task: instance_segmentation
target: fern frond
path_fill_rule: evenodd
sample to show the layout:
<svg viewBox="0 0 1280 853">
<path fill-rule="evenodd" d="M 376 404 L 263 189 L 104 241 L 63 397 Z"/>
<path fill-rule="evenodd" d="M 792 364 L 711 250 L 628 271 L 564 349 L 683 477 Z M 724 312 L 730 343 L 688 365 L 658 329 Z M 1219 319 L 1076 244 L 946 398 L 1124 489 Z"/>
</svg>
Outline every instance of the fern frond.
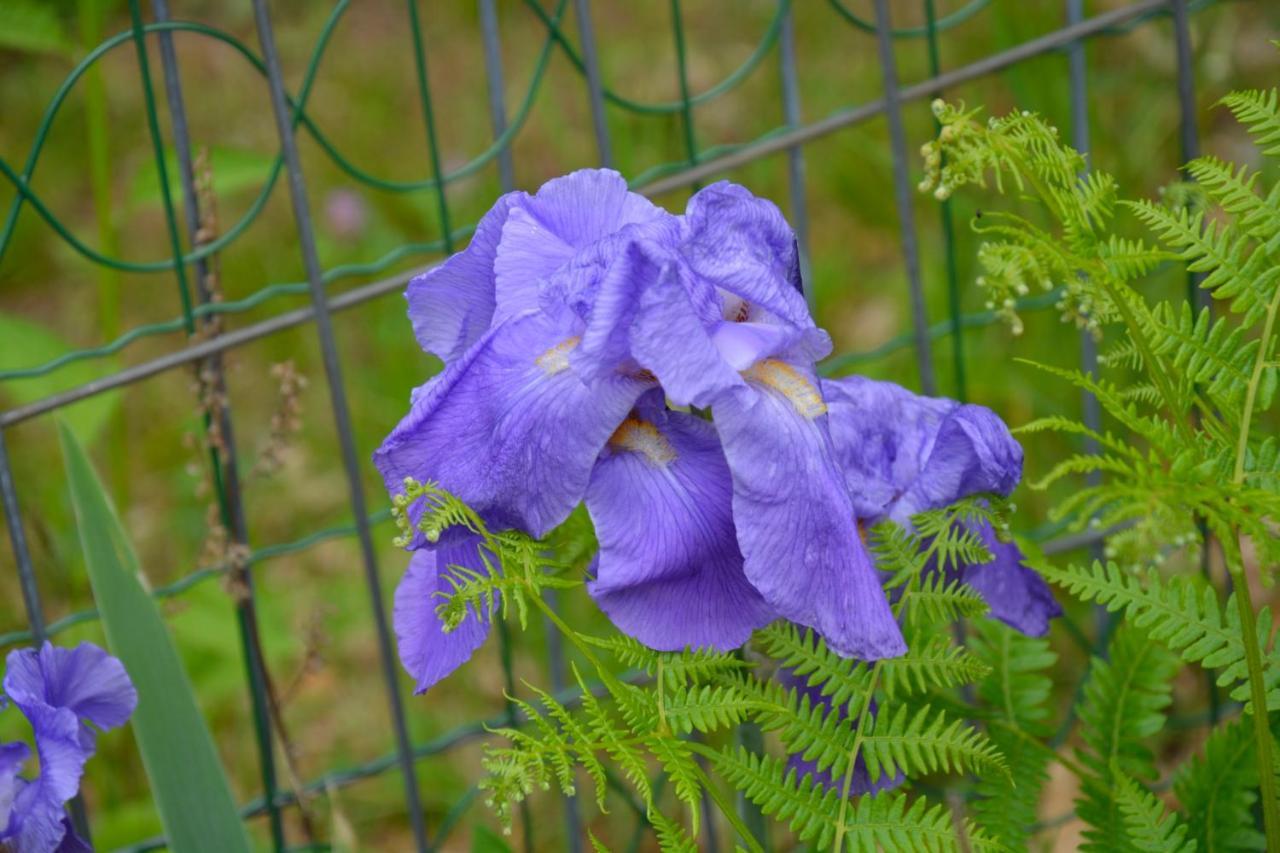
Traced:
<svg viewBox="0 0 1280 853">
<path fill-rule="evenodd" d="M 677 798 L 688 807 L 694 836 L 698 835 L 701 807 L 702 786 L 695 760 L 692 752 L 684 741 L 660 735 L 655 735 L 644 739 L 647 747 L 657 760 L 673 784 Z"/>
<path fill-rule="evenodd" d="M 739 748 L 720 751 L 713 760 L 717 771 L 767 815 L 788 825 L 799 841 L 812 843 L 819 849 L 827 849 L 833 841 L 840 809 L 839 793 L 814 784 L 811 775 L 798 779 L 794 771 L 788 772 L 785 762 Z M 845 841 L 853 851 L 893 850 L 956 851 L 961 849 L 949 810 L 943 805 L 931 805 L 923 798 L 912 799 L 899 792 L 883 792 L 877 795 L 860 797 L 847 809 L 843 833 Z M 1001 849 L 978 829 L 968 825 L 968 842 L 970 850 L 983 851 Z"/>
<path fill-rule="evenodd" d="M 933 688 L 944 688 L 976 682 L 991 672 L 987 665 L 963 648 L 954 646 L 948 638 L 936 637 L 929 640 L 909 643 L 907 653 L 900 658 L 887 659 L 882 662 L 879 684 L 887 699 L 925 692 Z"/>
<path fill-rule="evenodd" d="M 867 731 L 861 738 L 860 757 L 865 760 L 870 778 L 873 783 L 883 776 L 891 777 L 900 772 L 910 777 L 937 772 L 967 772 L 1007 774 L 1007 766 L 1003 757 L 985 734 L 958 719 L 952 720 L 945 713 L 926 705 L 914 713 L 905 705 L 900 705 L 893 713 L 884 710 L 873 716 Z"/>
<path fill-rule="evenodd" d="M 651 808 L 653 798 L 645 758 L 641 752 L 631 741 L 631 731 L 618 726 L 601 702 L 586 687 L 575 665 L 574 674 L 582 690 L 582 712 L 591 738 L 610 758 L 640 795 L 642 802 Z"/>
<path fill-rule="evenodd" d="M 1170 652 L 1132 622 L 1124 622 L 1108 644 L 1108 658 L 1093 657 L 1079 710 L 1083 747 L 1076 752 L 1081 763 L 1092 772 L 1082 780 L 1076 813 L 1090 826 L 1084 836 L 1089 840 L 1088 849 L 1110 849 L 1110 844 L 1124 832 L 1123 815 L 1113 791 L 1117 774 L 1140 779 L 1152 779 L 1155 775 L 1154 759 L 1145 741 L 1164 726 L 1164 711 L 1171 701 L 1171 681 L 1177 669 L 1177 660 Z"/>
<path fill-rule="evenodd" d="M 823 695 L 829 697 L 834 706 L 849 703 L 852 698 L 863 696 L 871 687 L 870 670 L 866 665 L 839 655 L 829 649 L 823 640 L 810 630 L 785 621 L 778 621 L 767 626 L 755 634 L 765 653 L 797 676 L 805 678 L 809 685 L 820 687 Z"/>
<path fill-rule="evenodd" d="M 1252 728 L 1234 720 L 1215 729 L 1205 742 L 1201 754 L 1182 766 L 1175 777 L 1173 787 L 1185 815 L 1190 837 L 1206 851 L 1244 851 L 1265 849 L 1265 838 L 1256 827 L 1252 806 L 1257 800 L 1258 779 Z"/>
<path fill-rule="evenodd" d="M 1187 169 L 1206 193 L 1226 212 L 1235 216 L 1239 227 L 1255 238 L 1264 242 L 1280 232 L 1280 211 L 1274 205 L 1275 199 L 1262 197 L 1256 188 L 1260 173 L 1250 171 L 1247 165 L 1242 164 L 1238 168 L 1213 156 L 1205 156 L 1189 162 Z"/>
<path fill-rule="evenodd" d="M 698 847 L 696 841 L 691 838 L 679 824 L 657 812 L 653 812 L 649 817 L 655 831 L 662 853 L 698 853 Z"/>
<path fill-rule="evenodd" d="M 1047 579 L 1062 585 L 1079 598 L 1105 605 L 1109 611 L 1124 610 L 1134 626 L 1145 630 L 1188 662 L 1219 671 L 1218 686 L 1231 687 L 1231 696 L 1240 701 L 1248 701 L 1247 668 L 1237 609 L 1231 599 L 1224 612 L 1212 587 L 1184 575 L 1164 580 L 1153 570 L 1142 576 L 1126 572 L 1115 564 L 1095 562 L 1090 566 L 1073 565 L 1065 569 L 1047 565 L 1037 566 Z M 1265 669 L 1268 710 L 1280 709 L 1280 655 L 1272 648 Z M 1267 648 L 1271 629 L 1271 611 L 1264 606 L 1256 616 L 1260 647 Z"/>
<path fill-rule="evenodd" d="M 986 613 L 989 607 L 985 600 L 972 588 L 956 579 L 948 580 L 941 572 L 922 579 L 919 587 L 905 593 L 905 614 L 908 625 L 948 623 L 956 619 L 976 617 Z"/>
<path fill-rule="evenodd" d="M 1139 853 L 1195 853 L 1198 844 L 1187 838 L 1188 828 L 1174 815 L 1167 812 L 1161 802 L 1150 792 L 1126 776 L 1117 775 L 1114 794 L 1122 816 L 1123 835 L 1121 839 L 1111 839 L 1112 845 L 1118 840 L 1123 842 L 1121 849 L 1133 850 Z"/>
<path fill-rule="evenodd" d="M 682 684 L 702 683 L 731 672 L 748 668 L 749 664 L 732 654 L 704 648 L 688 649 L 678 652 L 664 652 L 650 649 L 629 636 L 620 634 L 603 637 L 580 634 L 580 639 L 591 645 L 608 651 L 626 666 L 644 671 L 651 676 L 656 675 L 660 663 L 665 683 L 672 687 Z"/>
<path fill-rule="evenodd" d="M 986 774 L 978 777 L 976 789 L 979 798 L 971 805 L 977 822 L 990 836 L 1012 849 L 1025 849 L 1037 820 L 1042 790 L 1048 779 L 1049 751 L 1024 742 L 1026 738 L 1035 739 L 1047 734 L 1048 702 L 1052 691 L 1052 679 L 1046 674 L 1058 659 L 1046 639 L 1028 637 L 993 619 L 974 620 L 968 645 L 976 657 L 989 668 L 989 674 L 978 683 L 977 691 L 984 707 L 992 709 L 1000 725 L 989 725 L 989 736 L 1009 764 L 1010 775 Z"/>
<path fill-rule="evenodd" d="M 676 733 L 688 734 L 694 731 L 709 732 L 734 726 L 743 721 L 751 712 L 760 710 L 760 703 L 731 684 L 713 685 L 706 684 L 699 686 L 679 685 L 667 692 L 664 705 L 666 721 Z"/>
<path fill-rule="evenodd" d="M 1271 156 L 1280 155 L 1280 109 L 1277 89 L 1267 90 L 1246 90 L 1233 92 L 1224 97 L 1220 102 L 1228 107 L 1240 122 L 1245 125 L 1257 145 L 1262 149 L 1263 153 Z"/>
</svg>

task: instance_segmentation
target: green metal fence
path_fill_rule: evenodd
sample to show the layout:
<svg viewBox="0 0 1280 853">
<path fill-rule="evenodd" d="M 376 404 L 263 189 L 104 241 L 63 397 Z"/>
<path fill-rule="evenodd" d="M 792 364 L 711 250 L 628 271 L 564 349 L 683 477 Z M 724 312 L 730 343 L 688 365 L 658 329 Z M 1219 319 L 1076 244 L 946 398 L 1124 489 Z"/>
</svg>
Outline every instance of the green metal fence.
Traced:
<svg viewBox="0 0 1280 853">
<path fill-rule="evenodd" d="M 259 758 L 261 795 L 244 806 L 245 819 L 266 817 L 274 850 L 289 849 L 284 817 L 300 797 L 393 771 L 402 777 L 404 805 L 419 851 L 441 845 L 477 796 L 474 787 L 436 826 L 427 827 L 413 769 L 416 761 L 485 735 L 483 720 L 422 744 L 410 740 L 370 530 L 389 515 L 366 504 L 331 315 L 402 290 L 416 268 L 331 295 L 330 286 L 343 279 L 375 276 L 412 258 L 446 255 L 464 242 L 473 226 L 456 222 L 447 187 L 484 169 L 495 168 L 505 190 L 515 185 L 512 145 L 527 121 L 553 54 L 561 53 L 580 74 L 599 165 L 613 162 L 606 108 L 679 117 L 685 157 L 631 177 L 634 189 L 652 195 L 685 188 L 773 154 L 786 154 L 790 213 L 809 269 L 804 145 L 882 115 L 889 124 L 895 195 L 912 316 L 911 330 L 873 350 L 839 355 L 824 367 L 833 371 L 912 348 L 923 392 L 937 393 L 930 347 L 947 338 L 957 372 L 950 393 L 965 398 L 963 330 L 996 322 L 994 312 L 961 313 L 952 214 L 945 202 L 941 214 L 949 313 L 931 325 L 926 312 L 901 107 L 1048 52 L 1063 51 L 1069 56 L 1073 143 L 1088 150 L 1083 39 L 1126 32 L 1159 16 L 1172 19 L 1184 160 L 1198 153 L 1187 15 L 1212 0 L 1142 0 L 1086 19 L 1081 0 L 1065 0 L 1062 29 L 964 66 L 943 70 L 937 46 L 944 32 L 985 14 L 992 0 L 972 0 L 939 17 L 933 0 L 898 0 L 892 8 L 922 14 L 924 26 L 893 28 L 889 0 L 874 0 L 871 20 L 858 15 L 842 0 L 828 0 L 832 26 L 848 26 L 874 40 L 882 75 L 882 97 L 802 124 L 791 3 L 781 0 L 753 50 L 738 68 L 701 93 L 690 90 L 681 0 L 669 0 L 680 99 L 666 102 L 638 102 L 611 89 L 602 77 L 588 0 L 525 1 L 515 10 L 542 39 L 528 87 L 512 108 L 506 103 L 495 0 L 478 0 L 493 143 L 463 164 L 447 170 L 441 161 L 419 6 L 410 0 L 403 11 L 413 41 L 416 82 L 429 146 L 430 177 L 409 182 L 377 178 L 343 155 L 307 109 L 317 72 L 336 31 L 351 12 L 348 0 L 337 2 L 320 32 L 296 91 L 286 91 L 266 0 L 253 0 L 258 45 L 202 23 L 172 19 L 167 0 L 130 0 L 131 27 L 105 40 L 75 65 L 49 102 L 21 166 L 0 158 L 0 171 L 16 193 L 0 229 L 0 270 L 21 215 L 37 216 L 89 265 L 174 278 L 181 315 L 131 329 L 120 337 L 37 364 L 0 371 L 0 382 L 54 374 L 78 362 L 99 363 L 148 337 L 174 335 L 169 351 L 41 399 L 0 411 L 0 494 L 30 627 L 0 635 L 0 645 L 39 641 L 98 616 L 90 609 L 46 623 L 5 436 L 11 427 L 96 395 L 180 368 L 198 368 L 225 395 L 222 355 L 253 341 L 305 323 L 314 325 L 320 344 L 353 523 L 314 532 L 296 541 L 264 545 L 249 542 L 229 402 L 208 411 L 205 426 L 219 434 L 209 458 L 221 518 L 238 556 L 221 565 L 204 567 L 154 591 L 157 597 L 175 597 L 212 578 L 230 576 Z M 259 637 L 253 572 L 265 563 L 340 536 L 359 541 L 392 733 L 389 754 L 306 782 L 300 792 L 282 784 L 275 763 L 274 696 Z M 30 189 L 51 125 L 89 69 L 114 50 L 132 50 L 140 73 L 148 134 L 161 191 L 169 258 L 129 262 L 87 245 Z M 200 206 L 174 32 L 222 42 L 262 77 L 270 93 L 280 148 L 266 180 L 243 216 L 213 240 L 202 240 Z M 401 246 L 365 263 L 321 269 L 296 136 L 306 136 L 350 179 L 373 189 L 433 197 L 441 229 L 435 240 Z M 205 287 L 209 259 L 235 243 L 257 220 L 283 176 L 291 202 L 306 280 L 267 283 L 241 300 L 219 301 Z M 783 123 L 756 139 L 728 145 L 699 146 L 698 110 L 760 73 L 781 73 Z M 925 40 L 930 78 L 903 86 L 897 81 L 894 40 Z M 219 318 L 261 308 L 297 294 L 310 294 L 310 305 L 231 329 L 222 329 Z M 1103 531 L 1048 540 L 1048 552 L 1099 546 Z M 161 125 L 167 117 L 182 193 L 172 195 Z M 1024 299 L 1022 310 L 1048 309 L 1058 298 L 1054 293 Z M 92 821 L 78 800 L 72 815 L 87 838 Z M 1096 357 L 1086 336 L 1082 343 L 1083 366 L 1092 370 Z M 572 802 L 567 813 L 571 840 L 580 836 Z M 138 840 L 136 851 L 164 846 L 158 838 Z M 160 68 L 149 63 L 148 42 L 159 47 Z M 552 678 L 561 668 L 558 649 L 552 649 Z"/>
</svg>

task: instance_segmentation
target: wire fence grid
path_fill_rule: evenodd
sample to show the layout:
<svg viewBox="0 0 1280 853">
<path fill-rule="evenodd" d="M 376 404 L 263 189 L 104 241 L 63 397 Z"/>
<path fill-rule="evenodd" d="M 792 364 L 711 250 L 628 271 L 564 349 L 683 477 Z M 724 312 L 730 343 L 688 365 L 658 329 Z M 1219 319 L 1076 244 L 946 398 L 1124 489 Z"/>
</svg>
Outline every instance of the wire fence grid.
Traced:
<svg viewBox="0 0 1280 853">
<path fill-rule="evenodd" d="M 465 725 L 426 743 L 413 743 L 409 736 L 371 532 L 390 515 L 367 507 L 331 316 L 402 289 L 417 268 L 331 295 L 328 288 L 342 279 L 377 275 L 415 256 L 446 255 L 463 243 L 474 226 L 454 223 L 447 186 L 493 165 L 504 191 L 516 187 L 512 145 L 532 109 L 550 58 L 559 51 L 580 74 L 590 113 L 597 165 L 613 163 L 606 108 L 679 117 L 685 157 L 630 177 L 633 188 L 650 196 L 686 188 L 773 154 L 785 154 L 790 207 L 806 274 L 809 267 L 804 145 L 883 115 L 889 124 L 895 201 L 912 316 L 911 330 L 872 350 L 840 354 L 823 367 L 832 372 L 911 348 L 923 392 L 937 393 L 931 346 L 946 339 L 955 365 L 953 396 L 967 396 L 963 331 L 996 322 L 995 312 L 961 313 L 951 204 L 940 205 L 949 311 L 946 318 L 930 324 L 925 305 L 902 107 L 1048 52 L 1065 51 L 1069 65 L 1072 143 L 1081 151 L 1089 150 L 1084 39 L 1127 32 L 1161 16 L 1172 21 L 1183 160 L 1198 153 L 1188 16 L 1214 0 L 1141 0 L 1088 18 L 1081 0 L 1064 0 L 1062 28 L 961 67 L 943 70 L 939 61 L 939 35 L 987 11 L 992 0 L 972 0 L 940 18 L 933 0 L 874 0 L 872 20 L 857 15 L 841 0 L 827 0 L 834 20 L 874 38 L 882 76 L 882 97 L 802 123 L 791 0 L 782 0 L 755 48 L 739 67 L 702 93 L 690 90 L 681 0 L 669 0 L 680 98 L 669 102 L 638 102 L 611 89 L 602 77 L 589 0 L 555 0 L 549 10 L 535 0 L 523 0 L 523 10 L 544 33 L 528 89 L 513 109 L 506 102 L 495 0 L 477 0 L 493 140 L 486 150 L 451 170 L 441 163 L 419 8 L 414 0 L 406 3 L 430 178 L 405 182 L 374 177 L 344 156 L 306 109 L 320 64 L 351 3 L 338 0 L 320 32 L 296 92 L 286 90 L 266 0 L 252 0 L 258 51 L 229 33 L 198 22 L 172 19 L 167 0 L 151 0 L 149 21 L 139 0 L 129 0 L 131 27 L 105 40 L 74 66 L 49 102 L 21 167 L 0 158 L 0 171 L 16 192 L 0 230 L 0 265 L 14 239 L 18 217 L 26 206 L 89 264 L 127 272 L 173 275 L 181 306 L 180 317 L 137 327 L 110 341 L 23 368 L 0 370 L 0 382 L 49 375 L 78 362 L 105 359 L 144 338 L 184 332 L 187 340 L 166 353 L 37 400 L 0 411 L 0 495 L 29 625 L 0 635 L 0 645 L 39 642 L 98 617 L 89 609 L 46 623 L 5 436 L 7 429 L 81 400 L 185 366 L 198 367 L 225 396 L 222 354 L 291 327 L 312 323 L 318 336 L 353 521 L 290 542 L 253 546 L 248 537 L 229 403 L 208 414 L 205 425 L 221 436 L 209 452 L 221 520 L 241 557 L 194 571 L 153 591 L 158 598 L 177 596 L 213 578 L 231 576 L 259 764 L 261 795 L 242 806 L 245 820 L 266 818 L 273 850 L 291 849 L 284 818 L 302 797 L 394 771 L 403 779 L 404 808 L 419 852 L 438 848 L 478 796 L 474 786 L 433 829 L 426 826 L 414 763 L 485 735 L 485 725 L 515 722 L 511 706 L 494 719 Z M 282 785 L 276 763 L 280 721 L 258 632 L 253 573 L 270 560 L 308 550 L 327 540 L 352 537 L 359 542 L 392 736 L 388 754 L 305 782 L 298 790 Z M 170 252 L 163 260 L 127 261 L 84 244 L 30 188 L 52 121 L 91 66 L 128 42 L 136 56 Z M 280 146 L 267 179 L 244 215 L 215 239 L 200 239 L 201 210 L 173 33 L 187 33 L 226 44 L 265 78 Z M 321 269 L 296 141 L 303 133 L 348 177 L 373 189 L 433 195 L 442 231 L 434 241 L 402 245 L 371 262 Z M 268 283 L 241 300 L 217 301 L 204 286 L 209 259 L 232 244 L 258 217 L 283 174 L 291 202 L 305 281 Z M 783 124 L 746 143 L 699 147 L 696 108 L 732 91 L 773 56 L 781 78 Z M 895 41 L 925 39 L 931 75 L 903 86 L 895 70 Z M 309 294 L 310 303 L 228 331 L 214 326 L 217 320 L 297 294 Z M 1100 545 L 1108 530 L 1051 538 L 1051 529 L 1035 532 L 1050 553 Z M 161 122 L 166 113 L 177 158 L 179 199 L 171 193 Z M 923 11 L 925 26 L 894 28 L 891 14 L 909 6 Z M 569 700 L 577 690 L 563 688 L 561 650 L 551 649 L 554 688 Z M 1050 309 L 1059 297 L 1055 292 L 1022 299 L 1020 310 Z M 569 842 L 576 849 L 582 832 L 572 801 L 565 812 Z M 1089 335 L 1081 338 L 1082 367 L 1094 370 L 1097 356 Z M 77 799 L 72 816 L 85 838 L 90 837 L 87 809 Z M 164 847 L 164 838 L 150 838 L 125 849 L 142 851 Z M 159 75 L 149 66 L 148 39 L 159 45 Z M 1098 406 L 1086 400 L 1085 417 L 1096 425 Z M 645 815 L 632 799 L 640 837 Z M 510 680 L 509 650 L 503 636 L 503 657 Z M 1202 299 L 1191 281 L 1188 298 Z"/>
</svg>

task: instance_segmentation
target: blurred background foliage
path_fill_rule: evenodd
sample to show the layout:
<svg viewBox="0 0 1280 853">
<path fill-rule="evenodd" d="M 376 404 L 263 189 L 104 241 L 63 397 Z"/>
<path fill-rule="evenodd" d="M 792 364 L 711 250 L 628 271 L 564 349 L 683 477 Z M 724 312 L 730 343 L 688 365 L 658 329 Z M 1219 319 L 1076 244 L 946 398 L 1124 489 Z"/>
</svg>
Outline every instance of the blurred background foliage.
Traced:
<svg viewBox="0 0 1280 853">
<path fill-rule="evenodd" d="M 254 549 L 316 536 L 314 545 L 257 562 L 258 603 L 264 642 L 304 780 L 382 756 L 393 744 L 355 540 L 341 534 L 350 518 L 313 328 L 304 325 L 235 350 L 225 359 Z M 212 502 L 194 377 L 176 370 L 72 406 L 64 416 L 92 452 L 155 587 L 217 561 L 209 523 Z M 135 261 L 164 261 L 169 247 L 135 55 L 127 39 L 78 81 L 53 123 L 30 186 L 74 235 L 103 254 Z M 879 118 L 820 139 L 804 148 L 816 320 L 831 331 L 838 353 L 872 351 L 910 328 L 886 123 Z M 79 347 L 101 345 L 134 327 L 180 316 L 174 273 L 123 273 L 87 262 L 27 206 L 0 266 L 0 369 L 27 368 Z M 432 170 L 404 5 L 361 1 L 342 13 L 317 72 L 307 111 L 345 158 L 380 180 L 419 180 Z M 1102 35 L 1087 44 L 1092 162 L 1116 175 L 1129 196 L 1150 196 L 1175 178 L 1180 159 L 1173 41 L 1169 18 L 1158 17 L 1128 32 Z M 265 82 L 245 58 L 220 41 L 183 31 L 175 34 L 193 145 L 205 152 L 221 232 L 246 215 L 270 172 L 277 149 Z M 102 39 L 129 29 L 129 7 L 118 0 L 0 1 L 0 156 L 17 169 L 26 161 L 47 105 L 71 69 Z M 230 596 L 214 576 L 163 604 L 240 801 L 260 793 L 244 670 Z M 352 180 L 305 132 L 299 135 L 323 266 L 368 263 L 402 246 L 439 240 L 442 228 L 434 191 L 384 192 Z M 1240 128 L 1212 104 L 1229 90 L 1275 83 L 1280 6 L 1269 1 L 1219 0 L 1200 9 L 1191 20 L 1203 151 L 1260 166 Z M 440 366 L 417 348 L 397 295 L 335 315 L 360 451 L 369 454 L 407 407 L 408 393 Z M 1078 411 L 1079 399 L 1014 357 L 1076 366 L 1078 334 L 1050 313 L 1030 314 L 1020 339 L 998 324 L 964 331 L 969 396 L 1017 425 L 1037 414 Z M 49 416 L 8 431 L 20 496 L 49 619 L 92 606 Z M 448 172 L 492 144 L 477 4 L 461 1 L 420 6 L 441 163 Z M 800 0 L 794 9 L 803 121 L 876 99 L 882 90 L 874 37 L 847 24 L 827 2 Z M 513 147 L 516 181 L 522 189 L 597 160 L 584 81 L 563 51 L 555 48 Z M 636 101 L 672 101 L 680 94 L 668 4 L 594 0 L 592 8 L 606 85 Z M 702 93 L 742 64 L 768 30 L 777 8 L 764 0 L 701 0 L 682 7 L 690 90 Z M 287 194 L 278 181 L 256 221 L 217 257 L 222 299 L 242 299 L 269 283 L 297 282 L 303 276 Z M 104 849 L 157 833 L 159 826 L 129 734 L 106 737 L 85 785 L 97 842 Z M 403 849 L 409 841 L 398 777 L 392 772 L 310 800 L 320 836 L 370 849 Z M 412 734 L 419 744 L 501 712 L 503 676 L 494 644 L 449 681 L 409 703 Z M 776 50 L 738 86 L 692 112 L 698 147 L 749 141 L 784 123 Z M 1067 59 L 1056 51 L 946 93 L 996 114 L 1015 108 L 1040 111 L 1065 131 L 1069 128 Z M 942 68 L 954 68 L 1061 27 L 1062 3 L 998 1 L 940 37 Z M 686 158 L 680 113 L 644 114 L 609 106 L 614 163 L 627 176 Z M 140 339 L 111 357 L 75 362 L 46 376 L 0 382 L 0 407 L 21 404 L 183 346 L 182 332 Z M 524 102 L 548 31 L 529 0 L 498 2 L 508 113 Z M 333 7 L 294 0 L 272 4 L 288 87 L 295 92 Z M 474 742 L 417 763 L 430 826 L 435 828 L 480 772 Z M 916 210 L 930 321 L 946 319 L 947 299 L 938 205 L 918 196 Z M 175 0 L 172 16 L 216 26 L 257 49 L 248 0 Z M 473 224 L 501 190 L 492 164 L 447 187 L 451 227 Z M 973 286 L 975 240 L 965 225 L 981 200 L 969 194 L 954 201 L 964 310 L 981 311 L 982 296 Z M 789 210 L 785 154 L 778 153 L 728 175 Z M 12 554 L 0 548 L 0 633 L 26 628 Z M 501 850 L 490 816 L 477 803 L 445 848 Z M 849 368 L 918 388 L 911 348 Z M 537 631 L 515 644 L 516 676 L 547 685 L 546 649 Z M 1018 530 L 1044 533 L 1053 494 L 1019 491 Z M 907 84 L 929 76 L 926 44 L 917 39 L 896 41 L 899 76 Z M 1044 472 L 1065 451 L 1060 438 L 1039 434 L 1026 439 L 1028 480 Z M 388 597 L 406 563 L 385 520 L 375 528 Z M 923 175 L 913 149 L 934 133 L 924 102 L 904 106 L 914 181 Z M 596 836 L 621 849 L 630 837 L 635 816 L 618 807 L 591 826 Z M 535 804 L 537 849 L 563 846 L 558 804 Z M 227 318 L 231 329 L 307 303 L 300 291 Z M 942 338 L 932 349 L 941 394 L 956 392 L 950 343 Z M 1058 627 L 1063 690 L 1074 684 L 1083 657 Z M 1182 294 L 1186 276 L 1172 267 L 1151 279 L 1152 296 Z M 896 0 L 895 24 L 920 24 L 924 3 Z M 1074 827 L 1049 825 L 1044 843 L 1074 848 Z M 584 624 L 603 618 L 583 596 L 564 604 Z M 410 252 L 378 275 L 419 267 L 437 256 Z M 103 639 L 90 622 L 70 629 L 64 640 Z M 370 464 L 366 486 L 378 509 L 387 504 Z M 846 8 L 871 21 L 871 0 L 844 0 Z M 354 275 L 332 283 L 335 293 L 376 277 Z M 689 194 L 682 190 L 656 200 L 678 211 Z M 16 197 L 12 183 L 0 180 L 0 211 Z M 1124 4 L 1109 0 L 1085 4 L 1091 16 Z M 1195 746 L 1172 736 L 1166 751 L 1179 756 Z M 1069 807 L 1071 791 L 1050 792 L 1059 812 Z M 159 99 L 158 45 L 149 39 Z M 940 16 L 967 4 L 938 0 Z M 567 13 L 563 29 L 576 44 L 577 28 Z"/>
</svg>

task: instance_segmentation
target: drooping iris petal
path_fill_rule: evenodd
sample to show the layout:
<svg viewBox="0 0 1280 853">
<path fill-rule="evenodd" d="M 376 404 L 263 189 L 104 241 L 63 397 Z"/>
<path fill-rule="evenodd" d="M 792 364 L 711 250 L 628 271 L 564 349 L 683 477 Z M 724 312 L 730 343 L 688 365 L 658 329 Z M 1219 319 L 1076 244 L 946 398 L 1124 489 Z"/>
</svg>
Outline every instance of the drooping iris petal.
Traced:
<svg viewBox="0 0 1280 853">
<path fill-rule="evenodd" d="M 570 367 L 569 356 L 579 339 L 546 314 L 530 313 L 511 318 L 490 331 L 461 360 L 448 368 L 415 395 L 411 410 L 375 453 L 375 460 L 391 493 L 401 492 L 405 477 L 434 481 L 467 503 L 496 528 L 517 528 L 540 537 L 563 520 L 584 495 L 592 466 L 604 444 L 650 381 L 619 373 L 586 386 Z"/>
<path fill-rule="evenodd" d="M 9 698 L 30 718 L 33 711 L 42 706 L 69 709 L 74 715 L 103 729 L 111 729 L 127 721 L 137 704 L 137 693 L 121 662 L 93 644 L 83 643 L 73 649 L 56 647 L 47 641 L 40 649 L 20 649 L 12 651 L 7 658 L 4 689 Z"/>
<path fill-rule="evenodd" d="M 681 252 L 695 276 L 747 301 L 750 306 L 765 309 L 778 321 L 802 328 L 810 328 L 814 325 L 800 288 L 798 252 L 794 233 L 777 207 L 767 200 L 756 197 L 743 187 L 723 181 L 704 188 L 691 198 L 686 209 Z"/>
<path fill-rule="evenodd" d="M 1047 633 L 1051 619 L 1062 615 L 1062 610 L 1044 579 L 1024 562 L 1024 555 L 1015 543 L 1000 541 L 989 524 L 984 522 L 976 529 L 993 556 L 993 561 L 981 564 L 963 566 L 958 573 L 961 580 L 979 593 L 990 608 L 990 615 L 1029 636 L 1042 636 Z"/>
<path fill-rule="evenodd" d="M 436 593 L 452 593 L 454 588 L 448 581 L 447 571 L 450 566 L 460 566 L 479 572 L 488 571 L 480 557 L 477 536 L 462 542 L 413 552 L 409 566 L 394 595 L 393 623 L 402 664 L 416 682 L 415 693 L 421 694 L 465 663 L 487 638 L 491 622 L 471 609 L 454 630 L 446 633 L 436 610 L 443 600 Z"/>
<path fill-rule="evenodd" d="M 765 361 L 747 373 L 750 395 L 728 395 L 716 403 L 713 413 L 733 478 L 734 519 L 748 579 L 783 617 L 821 632 L 833 649 L 845 656 L 874 660 L 902 654 L 906 646 L 856 528 L 854 513 L 842 475 L 834 461 L 827 431 L 826 406 L 818 390 L 816 379 L 808 369 L 778 361 Z"/>
<path fill-rule="evenodd" d="M 434 269 L 411 279 L 406 292 L 414 333 L 423 349 L 450 363 L 461 357 L 490 327 L 495 309 L 495 280 L 494 265 L 499 240 L 511 205 L 527 195 L 521 191 L 503 195 L 479 222 L 468 246 Z"/>
<path fill-rule="evenodd" d="M 628 191 L 625 179 L 614 170 L 590 169 L 574 172 L 546 183 L 532 196 L 513 206 L 504 224 L 495 262 L 497 305 L 494 320 L 499 321 L 540 306 L 538 283 L 574 258 L 579 252 L 628 225 L 671 217 L 644 197 Z"/>
<path fill-rule="evenodd" d="M 664 411 L 661 392 L 651 392 L 616 432 L 594 468 L 586 500 L 600 545 L 594 580 L 589 585 L 590 594 L 620 630 L 654 649 L 672 651 L 691 646 L 728 650 L 742 645 L 754 630 L 774 619 L 774 614 L 743 573 L 743 561 L 735 539 L 730 474 L 712 425 L 694 415 Z"/>
<path fill-rule="evenodd" d="M 905 492 L 918 476 L 943 419 L 960 404 L 954 401 L 917 395 L 894 383 L 872 380 L 857 375 L 838 379 L 822 379 L 820 388 L 828 406 L 830 433 L 837 463 L 843 472 L 857 514 L 860 519 L 878 521 L 887 515 L 889 507 Z"/>
<path fill-rule="evenodd" d="M 903 520 L 918 512 L 943 507 L 963 497 L 986 492 L 1008 496 L 1022 477 L 1023 451 L 1002 420 L 990 410 L 977 405 L 960 405 L 943 419 L 919 474 L 903 496 L 895 510 L 895 519 Z"/>
<path fill-rule="evenodd" d="M 887 518 L 908 525 L 912 514 L 949 505 L 964 497 L 985 492 L 1009 495 L 1021 476 L 1022 450 L 1003 422 L 991 410 L 944 399 L 918 396 L 896 384 L 852 376 L 821 383 L 828 404 L 833 445 L 859 516 L 872 524 Z M 1044 635 L 1050 619 L 1062 613 L 1046 582 L 1026 564 L 1016 544 L 1000 541 L 986 522 L 976 529 L 995 558 L 985 564 L 960 566 L 956 576 L 979 592 L 990 607 L 992 616 L 1029 635 Z"/>
</svg>

